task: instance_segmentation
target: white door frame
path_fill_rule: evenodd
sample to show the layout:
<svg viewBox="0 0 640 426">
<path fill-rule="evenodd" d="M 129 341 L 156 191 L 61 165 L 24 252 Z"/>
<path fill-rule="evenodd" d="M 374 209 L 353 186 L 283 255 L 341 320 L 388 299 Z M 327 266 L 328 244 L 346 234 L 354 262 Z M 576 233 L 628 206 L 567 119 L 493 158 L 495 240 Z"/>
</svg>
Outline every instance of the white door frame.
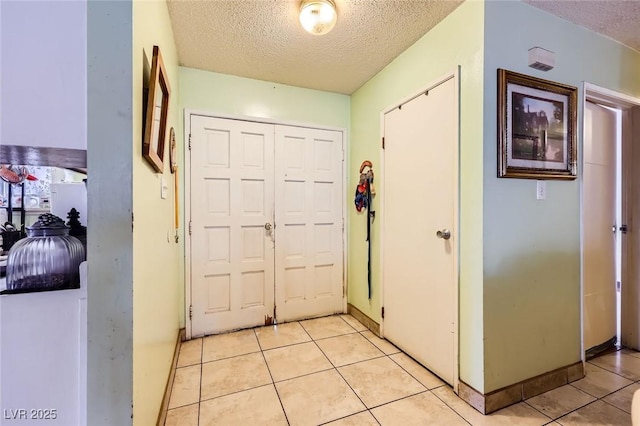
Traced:
<svg viewBox="0 0 640 426">
<path fill-rule="evenodd" d="M 380 112 L 380 137 L 384 137 L 385 131 L 384 124 L 387 113 L 451 79 L 455 79 L 455 100 L 458 113 L 456 130 L 456 138 L 458 145 L 455 151 L 456 163 L 455 173 L 457 181 L 458 194 L 454 197 L 454 214 L 452 231 L 457 237 L 459 228 L 459 187 L 460 183 L 459 170 L 459 156 L 460 146 L 459 135 L 460 119 L 459 108 L 460 82 L 459 78 L 460 72 L 459 65 L 455 70 L 442 76 L 409 95 L 394 103 Z M 459 383 L 459 263 L 458 259 L 460 238 L 456 238 L 457 243 L 453 252 L 454 266 L 454 323 L 453 327 L 454 333 L 454 353 L 453 390 L 457 395 Z M 381 286 L 380 305 L 384 308 L 384 296 L 386 288 L 384 280 L 384 242 L 385 216 L 384 212 L 385 206 L 384 178 L 378 181 L 379 188 L 378 193 L 381 198 L 379 208 L 381 221 L 380 230 L 380 276 Z M 380 148 L 380 168 L 383 178 L 385 171 L 385 150 Z M 384 338 L 384 318 L 380 320 L 380 334 Z"/>
<path fill-rule="evenodd" d="M 337 131 L 342 133 L 343 166 L 342 171 L 342 199 L 344 200 L 342 212 L 342 240 L 343 262 L 343 313 L 347 310 L 347 237 L 346 229 L 347 207 L 347 175 L 348 153 L 345 149 L 347 138 L 347 130 L 343 128 L 296 122 L 292 121 L 239 115 L 234 115 L 194 109 L 184 108 L 183 134 L 184 140 L 183 148 L 184 160 L 184 208 L 185 213 L 182 219 L 185 238 L 184 288 L 185 328 L 186 340 L 192 339 L 192 322 L 189 314 L 191 303 L 191 236 L 189 232 L 189 226 L 191 215 L 191 162 L 189 151 L 191 128 L 190 117 L 193 115 L 269 124 L 299 127 L 322 130 Z"/>
<path fill-rule="evenodd" d="M 623 111 L 634 107 L 640 106 L 640 98 L 636 98 L 619 92 L 586 82 L 584 82 L 583 87 L 582 112 L 582 145 L 580 148 L 580 177 L 579 181 L 580 201 L 580 326 L 581 348 L 581 360 L 585 362 L 584 331 L 584 217 L 583 213 L 584 191 L 584 181 L 583 177 L 584 167 L 584 137 L 586 130 L 586 124 L 584 118 L 584 113 L 586 106 L 588 100 L 598 104 L 623 110 Z M 622 141 L 623 157 L 624 164 L 624 155 L 625 145 L 632 141 Z M 625 276 L 625 263 L 623 267 L 622 275 Z M 623 186 L 625 179 L 625 173 L 623 168 Z M 623 192 L 621 197 L 625 198 L 625 193 Z"/>
</svg>

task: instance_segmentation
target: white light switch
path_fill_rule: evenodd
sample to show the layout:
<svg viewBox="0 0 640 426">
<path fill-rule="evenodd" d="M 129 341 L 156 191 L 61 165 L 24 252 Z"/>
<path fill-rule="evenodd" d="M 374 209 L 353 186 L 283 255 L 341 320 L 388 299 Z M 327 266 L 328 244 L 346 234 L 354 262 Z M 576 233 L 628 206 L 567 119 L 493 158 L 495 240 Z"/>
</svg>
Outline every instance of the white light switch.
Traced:
<svg viewBox="0 0 640 426">
<path fill-rule="evenodd" d="M 161 177 L 161 197 L 162 199 L 166 199 L 167 198 L 168 188 L 166 179 L 163 177 Z"/>
<path fill-rule="evenodd" d="M 537 182 L 537 200 L 542 200 L 546 199 L 546 181 L 542 181 L 540 180 L 538 181 Z"/>
</svg>

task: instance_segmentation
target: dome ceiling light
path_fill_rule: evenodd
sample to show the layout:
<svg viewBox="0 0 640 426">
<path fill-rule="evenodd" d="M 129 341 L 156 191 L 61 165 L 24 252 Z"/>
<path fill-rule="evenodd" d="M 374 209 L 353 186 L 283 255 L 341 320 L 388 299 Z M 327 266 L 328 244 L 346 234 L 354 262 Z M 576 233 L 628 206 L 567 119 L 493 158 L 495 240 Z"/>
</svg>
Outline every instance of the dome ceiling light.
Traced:
<svg viewBox="0 0 640 426">
<path fill-rule="evenodd" d="M 306 31 L 314 35 L 324 35 L 331 31 L 335 26 L 337 19 L 337 15 L 334 0 L 302 0 L 299 18 L 302 26 Z"/>
</svg>

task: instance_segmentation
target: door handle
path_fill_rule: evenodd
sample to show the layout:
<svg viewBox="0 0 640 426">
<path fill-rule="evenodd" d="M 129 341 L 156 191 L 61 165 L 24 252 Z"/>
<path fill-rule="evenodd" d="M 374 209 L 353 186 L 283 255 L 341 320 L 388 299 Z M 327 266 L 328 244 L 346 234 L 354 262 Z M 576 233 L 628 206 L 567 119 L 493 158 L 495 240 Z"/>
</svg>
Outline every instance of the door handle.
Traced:
<svg viewBox="0 0 640 426">
<path fill-rule="evenodd" d="M 443 230 L 439 230 L 436 232 L 436 236 L 441 239 L 448 240 L 449 240 L 451 236 L 451 232 L 447 229 L 441 229 Z"/>
<path fill-rule="evenodd" d="M 267 222 L 264 226 L 265 230 L 269 231 L 273 230 L 271 229 L 273 228 L 271 223 Z"/>
</svg>

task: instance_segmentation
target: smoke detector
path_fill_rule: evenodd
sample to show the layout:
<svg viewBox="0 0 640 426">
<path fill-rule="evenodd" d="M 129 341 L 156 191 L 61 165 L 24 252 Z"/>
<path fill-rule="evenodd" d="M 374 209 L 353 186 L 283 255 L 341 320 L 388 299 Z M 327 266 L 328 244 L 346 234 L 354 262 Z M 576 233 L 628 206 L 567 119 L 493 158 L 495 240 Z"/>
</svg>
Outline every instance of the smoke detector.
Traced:
<svg viewBox="0 0 640 426">
<path fill-rule="evenodd" d="M 528 66 L 538 70 L 544 71 L 548 71 L 554 68 L 555 64 L 555 53 L 540 47 L 534 47 L 528 50 Z"/>
</svg>

